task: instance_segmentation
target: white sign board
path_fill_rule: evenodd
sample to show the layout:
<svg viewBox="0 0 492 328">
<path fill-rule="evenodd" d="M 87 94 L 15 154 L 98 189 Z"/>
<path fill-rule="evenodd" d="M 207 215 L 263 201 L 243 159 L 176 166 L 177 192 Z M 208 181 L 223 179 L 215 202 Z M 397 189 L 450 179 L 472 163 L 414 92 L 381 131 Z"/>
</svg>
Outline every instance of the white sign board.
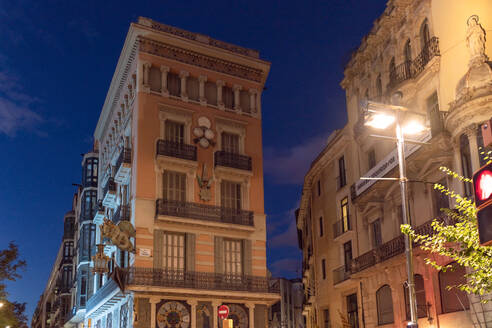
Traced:
<svg viewBox="0 0 492 328">
<path fill-rule="evenodd" d="M 379 178 L 383 177 L 390 171 L 398 165 L 398 158 L 397 149 L 395 149 L 379 162 L 371 169 L 362 176 L 366 177 L 375 178 Z M 376 180 L 367 180 L 359 179 L 355 184 L 355 196 L 357 197 L 375 183 L 378 181 Z M 419 149 L 422 146 L 415 144 L 409 143 L 405 143 L 405 159 Z M 416 140 L 422 142 L 426 142 L 431 139 L 431 135 L 430 131 L 424 135 Z"/>
<path fill-rule="evenodd" d="M 147 248 L 140 248 L 139 251 L 139 255 L 143 257 L 150 257 L 151 255 L 151 250 Z"/>
</svg>

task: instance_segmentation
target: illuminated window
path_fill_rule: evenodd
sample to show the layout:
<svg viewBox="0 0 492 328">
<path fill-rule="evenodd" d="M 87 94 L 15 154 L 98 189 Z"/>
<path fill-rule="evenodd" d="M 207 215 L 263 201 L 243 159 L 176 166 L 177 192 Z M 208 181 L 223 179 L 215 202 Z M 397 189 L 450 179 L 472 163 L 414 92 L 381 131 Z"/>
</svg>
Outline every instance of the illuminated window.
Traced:
<svg viewBox="0 0 492 328">
<path fill-rule="evenodd" d="M 349 231 L 350 229 L 349 211 L 348 206 L 348 197 L 346 197 L 341 200 L 341 217 L 342 229 L 342 233 Z"/>
</svg>

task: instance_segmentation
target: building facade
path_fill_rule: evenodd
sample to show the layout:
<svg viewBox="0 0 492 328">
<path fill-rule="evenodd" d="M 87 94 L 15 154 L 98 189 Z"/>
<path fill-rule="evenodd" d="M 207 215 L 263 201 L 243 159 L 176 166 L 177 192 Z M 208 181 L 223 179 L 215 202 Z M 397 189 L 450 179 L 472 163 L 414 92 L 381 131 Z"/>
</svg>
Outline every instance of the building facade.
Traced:
<svg viewBox="0 0 492 328">
<path fill-rule="evenodd" d="M 268 319 L 270 328 L 304 328 L 304 318 L 302 314 L 302 309 L 304 297 L 304 293 L 302 280 L 300 279 L 272 278 L 270 282 L 271 285 L 279 289 L 280 293 L 280 300 L 269 308 L 269 314 Z"/>
<path fill-rule="evenodd" d="M 409 319 L 403 236 L 400 231 L 402 216 L 400 191 L 397 181 L 364 180 L 360 177 L 398 177 L 398 162 L 394 142 L 371 138 L 371 134 L 394 136 L 393 131 L 383 132 L 365 127 L 361 101 L 365 99 L 389 104 L 396 91 L 402 92 L 401 105 L 426 115 L 430 130 L 414 138 L 430 143 L 424 146 L 406 143 L 406 155 L 411 223 L 420 233 L 432 233 L 430 223 L 435 217 L 447 223 L 453 223 L 443 216 L 440 208 L 452 206 L 449 199 L 433 189 L 433 183 L 438 182 L 466 195 L 472 194 L 469 186 L 446 176 L 438 167 L 446 166 L 468 177 L 480 167 L 481 125 L 492 117 L 492 72 L 489 60 L 492 53 L 492 42 L 484 37 L 492 30 L 492 3 L 488 1 L 429 0 L 415 1 L 388 1 L 387 7 L 347 64 L 341 84 L 346 93 L 348 124 L 331 135 L 325 148 L 313 162 L 305 178 L 300 208 L 296 217 L 303 258 L 303 278 L 306 299 L 304 309 L 307 327 L 404 327 Z M 455 271 L 438 272 L 425 264 L 426 253 L 414 247 L 414 276 L 420 327 L 490 327 L 488 306 L 482 306 L 477 298 L 446 287 L 462 282 L 465 270 L 444 258 L 434 257 L 440 264 L 454 264 Z"/>
<path fill-rule="evenodd" d="M 235 328 L 262 328 L 268 325 L 268 307 L 279 300 L 278 290 L 269 284 L 266 265 L 266 217 L 264 212 L 261 113 L 261 94 L 271 65 L 260 58 L 258 52 L 156 22 L 146 18 L 139 18 L 137 23 L 131 24 L 93 136 L 99 151 L 86 154 L 83 163 L 83 182 L 78 194 L 75 244 L 77 248 L 74 260 L 71 311 L 65 327 L 94 327 L 98 328 L 159 327 L 204 328 L 221 326 L 218 316 L 218 306 L 228 305 Z M 107 274 L 92 273 L 96 244 L 102 244 L 109 259 Z M 127 237 L 134 248 L 118 248 L 115 244 Z M 111 228 L 110 232 L 101 231 L 103 225 Z"/>
</svg>

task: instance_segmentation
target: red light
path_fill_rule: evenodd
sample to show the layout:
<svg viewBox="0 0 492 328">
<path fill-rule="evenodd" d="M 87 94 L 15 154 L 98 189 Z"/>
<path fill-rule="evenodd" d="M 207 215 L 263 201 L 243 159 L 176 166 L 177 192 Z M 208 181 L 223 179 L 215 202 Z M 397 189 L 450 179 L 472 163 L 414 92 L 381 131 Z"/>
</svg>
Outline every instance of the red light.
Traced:
<svg viewBox="0 0 492 328">
<path fill-rule="evenodd" d="M 476 180 L 476 194 L 480 201 L 487 200 L 492 194 L 492 172 L 488 170 L 485 170 L 481 172 L 480 173 Z"/>
</svg>

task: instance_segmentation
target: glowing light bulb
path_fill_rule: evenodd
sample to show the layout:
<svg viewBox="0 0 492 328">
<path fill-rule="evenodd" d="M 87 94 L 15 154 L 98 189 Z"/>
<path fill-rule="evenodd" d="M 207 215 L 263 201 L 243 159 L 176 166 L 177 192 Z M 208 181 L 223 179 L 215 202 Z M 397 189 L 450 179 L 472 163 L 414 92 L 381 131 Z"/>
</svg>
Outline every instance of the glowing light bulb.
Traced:
<svg viewBox="0 0 492 328">
<path fill-rule="evenodd" d="M 492 194 L 492 172 L 488 170 L 484 170 L 480 175 L 477 180 L 476 185 L 476 191 L 477 197 L 481 200 L 487 200 Z"/>
<path fill-rule="evenodd" d="M 424 131 L 426 127 L 419 122 L 417 121 L 409 121 L 403 128 L 403 132 L 406 134 L 418 134 Z"/>
<path fill-rule="evenodd" d="M 395 122 L 395 118 L 393 115 L 389 115 L 384 113 L 378 113 L 370 116 L 366 122 L 365 125 L 375 128 L 380 129 L 384 129 L 388 127 Z"/>
</svg>

